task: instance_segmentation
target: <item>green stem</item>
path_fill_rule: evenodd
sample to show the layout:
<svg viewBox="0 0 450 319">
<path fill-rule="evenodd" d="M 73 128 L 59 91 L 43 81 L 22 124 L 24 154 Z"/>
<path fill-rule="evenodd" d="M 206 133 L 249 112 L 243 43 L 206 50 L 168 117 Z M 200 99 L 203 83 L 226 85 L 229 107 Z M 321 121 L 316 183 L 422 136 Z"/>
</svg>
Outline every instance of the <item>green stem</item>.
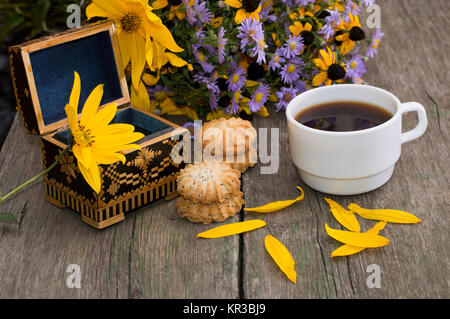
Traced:
<svg viewBox="0 0 450 319">
<path fill-rule="evenodd" d="M 42 172 L 24 183 L 13 190 L 4 196 L 0 198 L 0 202 L 4 201 L 11 196 L 25 187 L 48 173 L 54 168 L 55 168 L 60 161 L 61 159 L 64 155 L 66 153 L 71 149 L 72 145 L 68 145 L 59 155 L 58 157 L 53 164 L 46 169 Z"/>
</svg>

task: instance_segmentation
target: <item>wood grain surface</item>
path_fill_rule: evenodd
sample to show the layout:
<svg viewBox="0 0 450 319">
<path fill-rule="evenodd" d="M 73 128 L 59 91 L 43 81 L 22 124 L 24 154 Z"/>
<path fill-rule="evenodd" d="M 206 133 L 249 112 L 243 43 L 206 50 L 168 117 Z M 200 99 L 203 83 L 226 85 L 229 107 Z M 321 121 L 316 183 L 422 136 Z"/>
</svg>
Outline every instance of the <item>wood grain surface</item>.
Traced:
<svg viewBox="0 0 450 319">
<path fill-rule="evenodd" d="M 299 195 L 296 184 L 304 189 L 306 199 L 284 210 L 266 215 L 242 212 L 224 223 L 257 218 L 265 219 L 267 227 L 246 234 L 217 239 L 197 239 L 196 234 L 212 227 L 186 221 L 176 214 L 175 201 L 162 200 L 126 215 L 125 221 L 101 231 L 92 228 L 82 222 L 80 216 L 68 209 L 59 209 L 44 200 L 43 182 L 36 182 L 0 205 L 0 211 L 14 213 L 21 225 L 0 224 L 0 298 L 400 298 L 449 298 L 449 255 L 450 159 L 449 148 L 450 92 L 449 88 L 450 62 L 450 37 L 448 31 L 450 4 L 448 0 L 431 0 L 426 2 L 415 0 L 377 0 L 381 8 L 382 27 L 385 34 L 377 56 L 370 61 L 365 79 L 369 84 L 389 90 L 403 102 L 416 101 L 426 106 L 429 123 L 427 131 L 420 139 L 403 145 L 401 157 L 389 182 L 378 190 L 358 196 L 330 196 L 344 206 L 354 202 L 368 208 L 391 208 L 409 211 L 423 220 L 420 224 L 408 225 L 390 224 L 380 233 L 391 240 L 387 247 L 366 250 L 352 256 L 331 258 L 330 253 L 340 245 L 325 233 L 324 222 L 334 228 L 340 228 L 322 197 L 326 195 L 310 189 L 301 181 L 289 157 L 287 129 L 284 114 L 273 112 L 269 118 L 255 118 L 253 124 L 258 128 L 280 128 L 280 166 L 277 174 L 265 175 L 260 173 L 261 163 L 250 169 L 243 175 L 242 185 L 247 207 L 258 206 L 271 201 L 295 198 Z M 5 193 L 42 170 L 39 138 L 25 134 L 17 115 L 0 154 L 0 193 Z M 297 284 L 290 283 L 264 249 L 264 237 L 268 234 L 275 236 L 290 250 L 296 262 Z M 81 289 L 70 289 L 66 284 L 69 264 L 78 264 L 81 270 Z M 381 288 L 368 288 L 366 281 L 371 274 L 366 268 L 374 263 L 381 269 Z M 404 118 L 404 130 L 414 128 L 416 121 L 415 114 L 406 114 Z M 364 231 L 376 222 L 359 219 Z"/>
</svg>

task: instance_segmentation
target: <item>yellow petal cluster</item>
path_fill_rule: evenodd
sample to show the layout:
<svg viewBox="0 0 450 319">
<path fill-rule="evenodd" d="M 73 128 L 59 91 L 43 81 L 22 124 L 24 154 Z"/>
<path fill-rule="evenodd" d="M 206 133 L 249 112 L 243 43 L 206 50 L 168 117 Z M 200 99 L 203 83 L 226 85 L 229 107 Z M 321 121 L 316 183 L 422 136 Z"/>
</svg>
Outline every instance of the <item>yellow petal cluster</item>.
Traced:
<svg viewBox="0 0 450 319">
<path fill-rule="evenodd" d="M 109 124 L 115 116 L 117 111 L 117 107 L 115 103 L 104 106 L 101 110 L 98 110 L 103 94 L 103 84 L 98 85 L 90 94 L 85 103 L 81 113 L 80 119 L 78 121 L 78 106 L 81 89 L 81 81 L 78 73 L 74 71 L 74 82 L 69 101 L 65 108 L 71 133 L 74 139 L 73 152 L 77 160 L 80 171 L 87 182 L 94 190 L 98 194 L 101 189 L 101 179 L 98 164 L 112 164 L 120 161 L 125 162 L 125 156 L 120 152 L 125 150 L 134 149 L 140 149 L 140 145 L 132 144 L 145 136 L 141 133 L 134 132 L 134 126 L 130 124 Z"/>
<path fill-rule="evenodd" d="M 335 219 L 343 226 L 350 231 L 344 231 L 331 228 L 325 223 L 325 230 L 329 236 L 345 244 L 332 252 L 331 257 L 346 256 L 357 253 L 367 248 L 381 247 L 386 245 L 390 242 L 387 238 L 377 235 L 385 226 L 387 222 L 396 223 L 418 223 L 422 221 L 412 214 L 403 211 L 388 209 L 365 209 L 354 203 L 349 205 L 347 210 L 331 199 L 325 198 Z M 375 220 L 381 220 L 374 227 L 363 233 L 360 232 L 360 226 L 354 214 L 354 213 L 366 219 Z"/>
<path fill-rule="evenodd" d="M 147 64 L 153 70 L 156 66 L 160 68 L 163 63 L 168 61 L 173 64 L 184 65 L 178 57 L 169 56 L 165 53 L 166 49 L 172 52 L 181 52 L 184 50 L 178 46 L 172 36 L 168 28 L 164 25 L 159 17 L 153 12 L 153 8 L 149 5 L 147 0 L 92 0 L 92 2 L 86 9 L 86 14 L 89 19 L 93 17 L 104 17 L 114 21 L 117 31 L 122 59 L 122 64 L 125 69 L 131 61 L 131 76 L 132 84 L 131 93 L 133 102 L 140 103 L 136 105 L 148 110 L 150 106 L 148 94 L 142 82 L 141 77 Z"/>
</svg>

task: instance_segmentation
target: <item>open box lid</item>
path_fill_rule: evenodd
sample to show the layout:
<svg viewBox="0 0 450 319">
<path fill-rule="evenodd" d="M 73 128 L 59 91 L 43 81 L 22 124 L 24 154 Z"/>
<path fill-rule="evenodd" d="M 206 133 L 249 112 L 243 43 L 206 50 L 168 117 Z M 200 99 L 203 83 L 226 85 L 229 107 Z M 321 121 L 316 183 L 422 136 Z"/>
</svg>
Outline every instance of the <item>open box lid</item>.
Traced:
<svg viewBox="0 0 450 319">
<path fill-rule="evenodd" d="M 81 92 L 78 108 L 80 113 L 88 96 L 98 84 L 104 84 L 104 92 L 100 107 L 113 102 L 119 106 L 130 103 L 127 83 L 123 68 L 115 26 L 111 21 L 85 26 L 79 29 L 72 29 L 65 32 L 48 37 L 42 38 L 10 48 L 10 55 L 11 71 L 17 102 L 17 107 L 21 114 L 26 129 L 32 134 L 45 134 L 67 125 L 67 117 L 64 109 L 69 100 L 74 80 L 74 70 L 79 73 L 81 80 Z"/>
</svg>

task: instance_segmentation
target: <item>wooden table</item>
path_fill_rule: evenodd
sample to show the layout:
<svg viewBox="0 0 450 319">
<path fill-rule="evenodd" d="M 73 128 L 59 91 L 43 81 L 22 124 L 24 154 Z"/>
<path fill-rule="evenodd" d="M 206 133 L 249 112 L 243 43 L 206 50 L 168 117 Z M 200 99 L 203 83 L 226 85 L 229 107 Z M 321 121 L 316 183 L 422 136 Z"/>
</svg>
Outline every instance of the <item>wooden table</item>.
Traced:
<svg viewBox="0 0 450 319">
<path fill-rule="evenodd" d="M 1 205 L 1 210 L 13 213 L 20 221 L 20 226 L 0 223 L 0 298 L 312 298 L 449 298 L 449 210 L 450 204 L 449 109 L 450 39 L 448 28 L 450 6 L 448 0 L 431 0 L 426 3 L 418 0 L 379 0 L 384 38 L 376 58 L 370 61 L 365 79 L 368 83 L 391 91 L 404 102 L 417 101 L 426 106 L 430 126 L 424 136 L 403 146 L 402 154 L 391 180 L 378 190 L 358 196 L 331 197 L 344 205 L 354 202 L 368 208 L 394 208 L 412 212 L 424 221 L 420 224 L 410 225 L 388 224 L 381 233 L 392 241 L 386 247 L 367 250 L 348 257 L 331 258 L 330 253 L 340 245 L 325 233 L 324 222 L 335 228 L 339 227 L 330 212 L 322 194 L 310 189 L 300 180 L 289 157 L 285 114 L 273 114 L 267 118 L 254 118 L 255 127 L 280 127 L 280 167 L 277 174 L 260 175 L 260 164 L 246 172 L 241 180 L 247 208 L 273 201 L 298 197 L 297 184 L 305 189 L 305 199 L 289 208 L 269 215 L 242 212 L 224 223 L 260 218 L 267 222 L 267 227 L 249 233 L 213 240 L 197 239 L 196 234 L 212 227 L 191 223 L 177 216 L 174 201 L 163 200 L 127 215 L 125 221 L 101 231 L 84 224 L 79 216 L 68 209 L 58 209 L 43 199 L 43 182 L 35 183 Z M 39 137 L 26 135 L 17 115 L 0 155 L 0 191 L 4 193 L 39 172 L 42 167 Z M 266 252 L 263 243 L 267 233 L 277 237 L 292 252 L 298 277 L 296 285 L 287 280 Z M 66 284 L 69 264 L 79 265 L 81 270 L 81 288 L 70 289 Z M 373 264 L 378 265 L 381 272 L 381 288 L 369 288 L 365 282 L 371 274 L 366 268 Z M 404 117 L 404 129 L 411 129 L 416 123 L 415 115 L 409 114 Z M 375 223 L 359 218 L 364 230 Z"/>
</svg>

